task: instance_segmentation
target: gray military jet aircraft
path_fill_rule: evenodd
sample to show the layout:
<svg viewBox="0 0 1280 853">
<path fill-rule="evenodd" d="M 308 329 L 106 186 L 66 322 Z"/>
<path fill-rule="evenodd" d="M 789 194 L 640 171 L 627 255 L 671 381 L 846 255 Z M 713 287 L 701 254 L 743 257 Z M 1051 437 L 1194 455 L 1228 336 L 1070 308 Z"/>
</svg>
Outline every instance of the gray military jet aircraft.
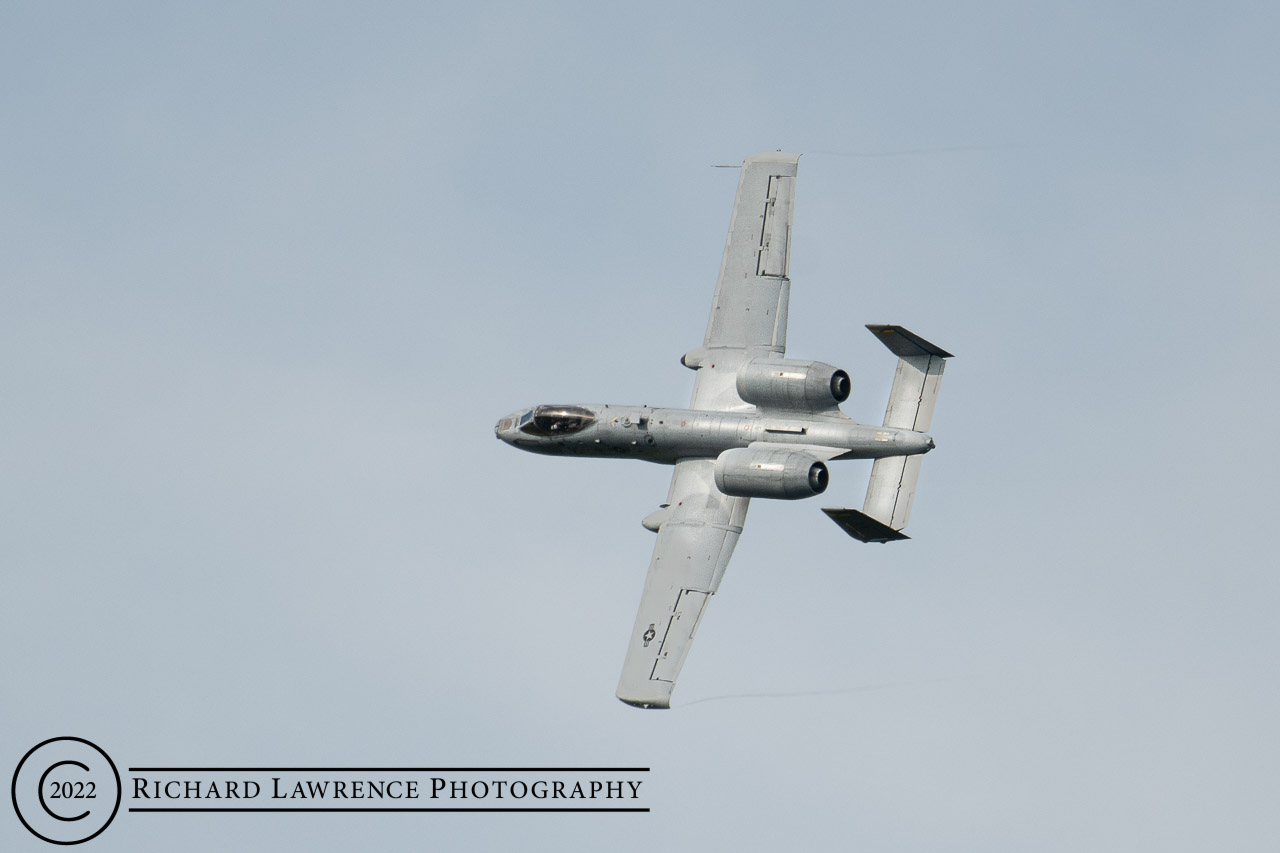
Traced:
<svg viewBox="0 0 1280 853">
<path fill-rule="evenodd" d="M 800 499 L 823 493 L 828 483 L 827 461 L 846 459 L 875 459 L 863 509 L 823 508 L 841 528 L 864 543 L 903 540 L 923 454 L 935 447 L 928 431 L 948 353 L 897 325 L 867 326 L 899 359 L 883 426 L 860 425 L 838 409 L 851 393 L 848 373 L 825 363 L 784 359 L 790 283 L 787 274 L 798 154 L 764 153 L 744 161 L 704 345 L 684 355 L 681 363 L 697 372 L 689 409 L 607 405 L 541 405 L 503 417 L 496 426 L 496 437 L 520 449 L 540 454 L 631 458 L 675 465 L 667 501 L 641 523 L 658 534 L 616 695 L 624 702 L 642 708 L 666 708 L 707 601 L 717 590 L 740 535 L 751 498 Z"/>
</svg>

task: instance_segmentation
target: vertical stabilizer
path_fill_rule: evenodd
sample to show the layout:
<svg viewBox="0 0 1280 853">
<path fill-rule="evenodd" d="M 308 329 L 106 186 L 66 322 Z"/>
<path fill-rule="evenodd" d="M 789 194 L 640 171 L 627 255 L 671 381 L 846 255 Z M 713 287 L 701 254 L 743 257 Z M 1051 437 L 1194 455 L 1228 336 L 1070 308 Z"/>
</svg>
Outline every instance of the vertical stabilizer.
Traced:
<svg viewBox="0 0 1280 853">
<path fill-rule="evenodd" d="M 930 427 L 946 359 L 952 355 L 900 326 L 890 325 L 867 326 L 899 359 L 884 421 L 885 426 L 927 433 Z M 874 463 L 863 508 L 865 514 L 895 530 L 901 530 L 907 524 L 918 480 L 922 455 L 881 458 Z"/>
</svg>

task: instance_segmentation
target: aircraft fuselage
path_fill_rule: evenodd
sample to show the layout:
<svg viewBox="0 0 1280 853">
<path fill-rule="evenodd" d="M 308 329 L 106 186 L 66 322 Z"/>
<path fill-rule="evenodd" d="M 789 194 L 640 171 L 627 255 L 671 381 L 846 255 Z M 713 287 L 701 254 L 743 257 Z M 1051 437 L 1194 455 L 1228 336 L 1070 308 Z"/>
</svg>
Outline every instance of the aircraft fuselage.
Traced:
<svg viewBox="0 0 1280 853">
<path fill-rule="evenodd" d="M 844 449 L 838 459 L 870 459 L 926 453 L 935 446 L 930 435 L 909 430 L 859 424 L 839 414 L 798 416 L 791 414 L 774 415 L 756 410 L 733 412 L 590 404 L 586 405 L 536 407 L 519 411 L 500 420 L 494 430 L 498 438 L 520 449 L 545 455 L 630 458 L 665 464 L 688 458 L 715 458 L 727 449 L 744 448 L 755 442 L 797 447 L 814 446 Z M 543 418 L 545 426 L 539 430 L 533 414 L 545 410 L 560 413 L 586 413 L 575 419 L 561 418 L 565 431 L 561 434 L 555 418 Z"/>
</svg>

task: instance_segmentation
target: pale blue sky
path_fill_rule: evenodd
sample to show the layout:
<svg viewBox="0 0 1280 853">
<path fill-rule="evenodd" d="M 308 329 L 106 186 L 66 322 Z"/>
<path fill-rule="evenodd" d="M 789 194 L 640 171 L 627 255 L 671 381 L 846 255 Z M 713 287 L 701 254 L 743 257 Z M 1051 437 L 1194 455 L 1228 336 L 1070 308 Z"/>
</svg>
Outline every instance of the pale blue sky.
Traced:
<svg viewBox="0 0 1280 853">
<path fill-rule="evenodd" d="M 1279 469 L 1270 436 L 1279 411 L 1268 379 L 1277 320 L 1280 15 L 1263 3 L 1172 10 L 1167 4 L 802 4 L 474 5 L 262 3 L 17 5 L 0 9 L 0 590 L 5 702 L 0 705 L 0 765 L 58 734 L 89 737 L 124 764 L 650 765 L 650 816 L 120 816 L 92 849 L 553 849 L 841 846 L 880 850 L 1273 850 L 1280 834 L 1278 578 L 1270 532 Z M 693 382 L 678 356 L 701 343 L 737 174 L 708 168 L 776 147 L 800 152 L 789 351 L 850 370 L 854 419 L 879 422 L 894 364 L 862 324 L 900 322 L 952 352 L 907 544 L 861 547 L 825 519 L 818 505 L 860 505 L 868 468 L 841 463 L 822 499 L 756 503 L 721 591 L 710 607 L 668 713 L 638 713 L 612 697 L 653 540 L 638 522 L 665 498 L 668 468 L 521 455 L 492 437 L 498 416 L 534 402 L 686 403 Z M 11 815 L 0 821 L 0 848 L 39 849 Z"/>
</svg>

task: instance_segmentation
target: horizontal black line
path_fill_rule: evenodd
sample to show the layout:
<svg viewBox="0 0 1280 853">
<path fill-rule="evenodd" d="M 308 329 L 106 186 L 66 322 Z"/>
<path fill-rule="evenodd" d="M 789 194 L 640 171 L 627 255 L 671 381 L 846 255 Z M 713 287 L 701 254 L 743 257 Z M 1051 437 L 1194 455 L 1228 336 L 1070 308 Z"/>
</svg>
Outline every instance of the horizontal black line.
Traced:
<svg viewBox="0 0 1280 853">
<path fill-rule="evenodd" d="M 536 812 L 583 813 L 592 812 L 624 813 L 650 812 L 648 807 L 482 807 L 478 808 L 462 807 L 415 807 L 407 808 L 385 807 L 336 807 L 308 808 L 304 807 L 262 808 L 239 807 L 231 808 L 205 808 L 187 807 L 165 808 L 131 807 L 128 812 L 161 813 L 165 812 L 204 813 L 232 812 L 245 813 L 287 812 L 292 813 L 319 812 L 341 812 L 345 813 L 368 812 L 386 813 L 391 812 L 507 812 L 532 813 Z"/>
<path fill-rule="evenodd" d="M 586 767 L 441 767 L 437 768 L 423 767 L 416 768 L 404 767 L 130 767 L 127 772 L 387 772 L 410 773 L 445 772 L 503 772 L 592 773 L 601 772 L 624 773 L 650 772 L 650 768 Z"/>
</svg>

